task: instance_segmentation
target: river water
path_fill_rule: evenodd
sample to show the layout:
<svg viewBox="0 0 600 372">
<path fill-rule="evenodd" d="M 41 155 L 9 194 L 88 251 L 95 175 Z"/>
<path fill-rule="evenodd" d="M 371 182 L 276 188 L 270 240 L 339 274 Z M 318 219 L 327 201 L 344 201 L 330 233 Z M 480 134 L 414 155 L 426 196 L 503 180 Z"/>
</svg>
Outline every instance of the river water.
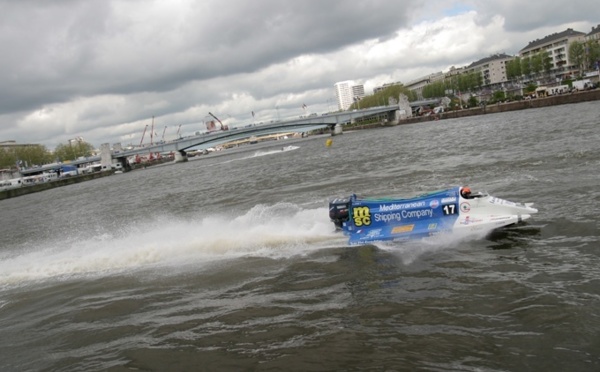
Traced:
<svg viewBox="0 0 600 372">
<path fill-rule="evenodd" d="M 182 164 L 158 166 L 0 201 L 0 371 L 160 371 L 237 370 L 336 371 L 340 370 L 513 371 L 600 371 L 600 229 L 598 219 L 600 196 L 600 104 L 593 102 L 346 133 L 333 138 L 333 146 L 325 147 L 326 136 L 280 141 L 201 157 Z M 533 202 L 540 212 L 525 224 L 496 232 L 484 239 L 466 240 L 449 238 L 350 247 L 328 221 L 328 198 L 349 195 L 409 196 L 461 184 L 512 201 Z"/>
</svg>

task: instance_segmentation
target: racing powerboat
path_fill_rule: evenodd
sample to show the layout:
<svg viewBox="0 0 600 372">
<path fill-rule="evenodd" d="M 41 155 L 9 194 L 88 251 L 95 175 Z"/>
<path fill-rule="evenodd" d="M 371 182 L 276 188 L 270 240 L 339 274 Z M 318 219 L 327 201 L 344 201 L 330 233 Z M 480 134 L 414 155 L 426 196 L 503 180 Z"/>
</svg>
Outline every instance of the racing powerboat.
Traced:
<svg viewBox="0 0 600 372">
<path fill-rule="evenodd" d="M 336 227 L 349 237 L 349 245 L 364 244 L 377 241 L 402 240 L 431 236 L 446 233 L 470 235 L 484 235 L 498 228 L 518 223 L 527 219 L 539 211 L 532 207 L 533 203 L 516 203 L 492 196 L 484 192 L 472 193 L 470 188 L 459 186 L 406 199 L 400 198 L 360 198 L 355 195 L 345 198 L 332 199 L 329 203 L 329 217 Z"/>
</svg>

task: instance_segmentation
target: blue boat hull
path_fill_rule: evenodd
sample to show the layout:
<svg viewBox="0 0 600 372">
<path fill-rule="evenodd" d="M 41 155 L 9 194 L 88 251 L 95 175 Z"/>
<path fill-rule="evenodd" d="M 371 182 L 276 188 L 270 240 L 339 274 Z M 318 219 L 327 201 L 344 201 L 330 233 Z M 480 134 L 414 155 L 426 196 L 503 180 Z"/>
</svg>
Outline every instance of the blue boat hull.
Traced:
<svg viewBox="0 0 600 372">
<path fill-rule="evenodd" d="M 334 199 L 330 204 L 330 218 L 349 238 L 349 245 L 364 244 L 376 241 L 401 240 L 425 237 L 443 233 L 465 232 L 470 233 L 481 233 L 524 220 L 537 211 L 528 204 L 515 203 L 481 193 L 470 195 L 463 195 L 467 188 L 459 187 L 447 189 L 408 199 L 373 198 L 365 199 L 353 195 L 345 199 Z"/>
</svg>

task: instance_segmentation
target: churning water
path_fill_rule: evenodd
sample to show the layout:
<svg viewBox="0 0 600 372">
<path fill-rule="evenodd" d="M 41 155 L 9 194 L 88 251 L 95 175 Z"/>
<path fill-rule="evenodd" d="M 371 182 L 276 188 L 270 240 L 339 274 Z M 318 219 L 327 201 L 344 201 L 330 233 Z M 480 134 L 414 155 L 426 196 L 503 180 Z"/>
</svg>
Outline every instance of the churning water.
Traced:
<svg viewBox="0 0 600 372">
<path fill-rule="evenodd" d="M 325 147 L 326 136 L 283 141 L 200 157 L 187 163 L 154 167 L 0 201 L 0 369 L 5 370 L 302 370 L 498 370 L 600 370 L 600 232 L 597 215 L 600 198 L 600 104 L 593 102 L 348 133 L 333 138 L 333 146 Z M 534 202 L 539 211 L 527 224 L 498 231 L 484 240 L 439 239 L 349 247 L 328 220 L 327 199 L 352 193 L 365 195 L 408 196 L 464 184 L 511 201 Z"/>
</svg>

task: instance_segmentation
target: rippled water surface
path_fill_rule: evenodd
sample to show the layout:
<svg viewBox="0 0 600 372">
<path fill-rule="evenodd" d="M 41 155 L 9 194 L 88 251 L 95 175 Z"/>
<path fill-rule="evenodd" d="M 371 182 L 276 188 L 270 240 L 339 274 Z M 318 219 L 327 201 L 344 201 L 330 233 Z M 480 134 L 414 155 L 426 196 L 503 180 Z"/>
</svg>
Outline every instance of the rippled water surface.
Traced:
<svg viewBox="0 0 600 372">
<path fill-rule="evenodd" d="M 11 199 L 0 201 L 0 369 L 8 371 L 141 370 L 286 370 L 309 371 L 335 370 L 600 371 L 600 235 L 598 212 L 600 197 L 600 104 L 593 102 L 356 132 L 334 137 L 332 147 L 325 147 L 325 136 L 283 141 L 197 158 L 187 163 L 154 167 Z M 464 241 L 450 238 L 349 247 L 345 238 L 335 233 L 327 215 L 328 198 L 351 194 L 409 196 L 462 184 L 509 200 L 535 203 L 539 211 L 527 224 L 495 232 L 485 239 Z"/>
</svg>

